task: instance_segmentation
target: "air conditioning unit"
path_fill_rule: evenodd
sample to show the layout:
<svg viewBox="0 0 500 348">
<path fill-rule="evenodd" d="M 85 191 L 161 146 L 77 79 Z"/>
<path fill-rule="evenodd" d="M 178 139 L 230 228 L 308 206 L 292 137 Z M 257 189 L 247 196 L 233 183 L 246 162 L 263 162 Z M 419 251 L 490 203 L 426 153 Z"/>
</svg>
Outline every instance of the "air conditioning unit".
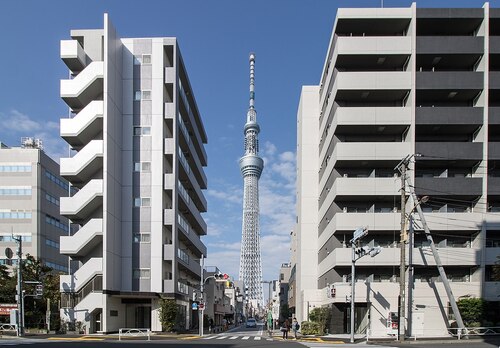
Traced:
<svg viewBox="0 0 500 348">
<path fill-rule="evenodd" d="M 343 212 L 346 213 L 347 213 L 347 207 L 343 207 Z"/>
<path fill-rule="evenodd" d="M 394 207 L 392 211 L 395 213 L 397 213 L 398 209 L 397 207 Z"/>
<path fill-rule="evenodd" d="M 347 178 L 348 176 L 347 172 L 346 174 L 345 172 L 343 175 L 344 178 Z"/>
</svg>

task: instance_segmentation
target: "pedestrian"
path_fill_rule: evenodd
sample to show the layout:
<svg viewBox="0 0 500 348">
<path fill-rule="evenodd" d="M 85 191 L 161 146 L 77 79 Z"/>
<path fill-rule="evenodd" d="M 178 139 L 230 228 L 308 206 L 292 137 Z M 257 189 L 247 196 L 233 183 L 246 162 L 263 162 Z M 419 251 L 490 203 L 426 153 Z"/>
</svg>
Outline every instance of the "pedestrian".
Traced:
<svg viewBox="0 0 500 348">
<path fill-rule="evenodd" d="M 210 318 L 209 321 L 209 333 L 212 333 L 213 327 L 214 329 L 213 325 L 214 323 L 212 318 Z"/>
<path fill-rule="evenodd" d="M 298 323 L 296 318 L 294 316 L 292 324 L 292 329 L 294 334 L 294 338 L 296 341 L 297 337 L 297 333 L 300 327 L 300 324 Z"/>
<path fill-rule="evenodd" d="M 283 335 L 283 339 L 288 339 L 288 333 L 290 329 L 290 323 L 288 319 L 286 319 L 281 329 Z"/>
</svg>

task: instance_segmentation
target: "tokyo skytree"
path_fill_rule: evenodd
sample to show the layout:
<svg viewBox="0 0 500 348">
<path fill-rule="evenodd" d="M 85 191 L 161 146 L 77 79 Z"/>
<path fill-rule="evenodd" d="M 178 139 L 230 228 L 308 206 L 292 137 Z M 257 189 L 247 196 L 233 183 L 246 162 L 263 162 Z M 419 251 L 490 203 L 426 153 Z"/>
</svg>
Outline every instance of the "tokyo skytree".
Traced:
<svg viewBox="0 0 500 348">
<path fill-rule="evenodd" d="M 255 98 L 254 85 L 254 80 L 255 54 L 251 53 L 249 57 L 250 69 L 250 91 L 249 108 L 247 112 L 247 119 L 244 128 L 245 140 L 244 144 L 245 150 L 245 154 L 239 161 L 240 168 L 244 182 L 243 212 L 242 223 L 242 235 L 239 279 L 243 281 L 248 290 L 248 299 L 255 300 L 259 304 L 263 304 L 262 273 L 260 242 L 259 213 L 259 181 L 264 165 L 262 158 L 258 156 L 258 136 L 260 128 L 257 122 L 257 114 L 254 105 Z"/>
</svg>

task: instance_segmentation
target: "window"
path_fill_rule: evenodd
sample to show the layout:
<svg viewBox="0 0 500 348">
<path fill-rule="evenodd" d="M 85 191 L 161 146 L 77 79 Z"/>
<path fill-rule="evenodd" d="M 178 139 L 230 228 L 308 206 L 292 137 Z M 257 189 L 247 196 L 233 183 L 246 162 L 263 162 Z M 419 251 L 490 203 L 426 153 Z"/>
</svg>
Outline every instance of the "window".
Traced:
<svg viewBox="0 0 500 348">
<path fill-rule="evenodd" d="M 136 126 L 133 131 L 134 136 L 149 135 L 151 135 L 151 127 L 147 126 L 146 127 Z"/>
<path fill-rule="evenodd" d="M 141 99 L 141 91 L 135 91 L 134 94 L 134 101 L 140 101 Z"/>
<path fill-rule="evenodd" d="M 31 165 L 18 165 L 20 164 L 7 165 L 3 164 L 5 165 L 0 165 L 0 172 L 31 172 L 32 168 L 31 169 Z"/>
<path fill-rule="evenodd" d="M 68 182 L 65 181 L 61 179 L 52 173 L 48 171 L 45 171 L 46 176 L 49 180 L 53 182 L 62 188 L 66 190 L 68 190 L 69 186 Z"/>
<path fill-rule="evenodd" d="M 60 205 L 59 199 L 58 199 L 55 197 L 47 193 L 45 195 L 46 200 L 55 205 L 58 206 Z"/>
<path fill-rule="evenodd" d="M 118 311 L 116 310 L 110 310 L 110 316 L 113 317 L 118 317 Z"/>
<path fill-rule="evenodd" d="M 142 64 L 146 65 L 147 64 L 151 64 L 151 55 L 149 54 L 143 54 L 142 57 Z"/>
<path fill-rule="evenodd" d="M 136 197 L 138 198 L 134 198 L 134 207 L 149 207 L 150 205 L 150 198 Z"/>
<path fill-rule="evenodd" d="M 68 268 L 65 266 L 60 265 L 55 263 L 49 262 L 45 262 L 45 265 L 53 269 L 64 272 L 68 272 Z"/>
<path fill-rule="evenodd" d="M 151 100 L 151 98 L 152 94 L 150 90 L 146 90 L 142 91 L 140 90 L 138 90 L 134 92 L 134 101 L 147 100 Z"/>
<path fill-rule="evenodd" d="M 148 232 L 144 233 L 134 233 L 133 236 L 133 242 L 136 243 L 150 243 L 151 241 L 150 233 L 146 233 Z"/>
<path fill-rule="evenodd" d="M 69 229 L 67 224 L 62 223 L 60 220 L 53 217 L 49 215 L 46 215 L 45 222 L 46 220 L 46 223 L 50 224 L 66 232 L 68 232 Z"/>
<path fill-rule="evenodd" d="M 11 235 L 0 235 L 0 242 L 15 242 Z M 32 240 L 32 236 L 24 235 L 25 236 L 21 236 L 21 240 L 24 242 L 31 242 Z"/>
<path fill-rule="evenodd" d="M 31 219 L 32 217 L 32 213 L 31 211 L 17 210 L 0 210 L 0 219 Z"/>
<path fill-rule="evenodd" d="M 151 163 L 149 162 L 135 162 L 134 165 L 134 171 L 137 172 L 150 172 L 151 170 Z"/>
<path fill-rule="evenodd" d="M 143 268 L 141 269 L 133 269 L 133 278 L 136 279 L 149 279 L 150 277 L 150 269 Z"/>
<path fill-rule="evenodd" d="M 46 244 L 47 245 L 54 248 L 59 249 L 59 245 L 60 246 L 58 242 L 48 239 L 45 240 Z"/>
<path fill-rule="evenodd" d="M 33 193 L 31 187 L 0 187 L 0 195 L 9 196 L 29 196 Z"/>
</svg>

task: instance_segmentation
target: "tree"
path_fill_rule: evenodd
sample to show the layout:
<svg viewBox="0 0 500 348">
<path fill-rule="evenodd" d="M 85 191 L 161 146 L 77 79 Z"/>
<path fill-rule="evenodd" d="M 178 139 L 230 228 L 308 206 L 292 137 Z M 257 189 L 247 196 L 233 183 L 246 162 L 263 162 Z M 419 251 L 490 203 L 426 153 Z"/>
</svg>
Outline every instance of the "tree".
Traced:
<svg viewBox="0 0 500 348">
<path fill-rule="evenodd" d="M 310 311 L 309 316 L 309 320 L 313 322 L 315 322 L 319 324 L 320 334 L 324 334 L 326 330 L 328 322 L 329 322 L 330 318 L 330 311 L 328 307 L 317 307 Z"/>
<path fill-rule="evenodd" d="M 463 298 L 458 301 L 457 304 L 458 307 L 463 320 L 466 326 L 479 326 L 484 317 L 484 315 L 486 308 L 486 301 L 480 298 Z"/>
<path fill-rule="evenodd" d="M 15 297 L 16 289 L 16 279 L 9 274 L 8 268 L 4 265 L 0 265 L 0 303 L 16 303 Z"/>
<path fill-rule="evenodd" d="M 176 326 L 177 312 L 177 305 L 174 299 L 161 299 L 160 302 L 159 318 L 162 325 L 163 330 L 170 332 L 174 331 Z"/>
</svg>

